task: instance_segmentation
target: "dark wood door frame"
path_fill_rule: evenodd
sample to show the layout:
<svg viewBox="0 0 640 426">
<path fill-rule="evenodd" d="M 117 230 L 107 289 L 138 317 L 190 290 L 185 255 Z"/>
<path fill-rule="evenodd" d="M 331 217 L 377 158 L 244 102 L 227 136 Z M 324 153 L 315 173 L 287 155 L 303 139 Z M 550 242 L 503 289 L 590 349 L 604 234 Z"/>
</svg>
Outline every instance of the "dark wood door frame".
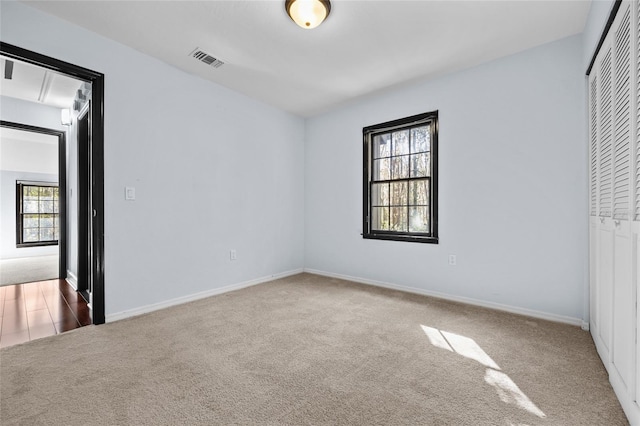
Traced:
<svg viewBox="0 0 640 426">
<path fill-rule="evenodd" d="M 0 53 L 5 56 L 48 69 L 88 82 L 92 84 L 92 105 L 90 118 L 92 139 L 90 156 L 92 176 L 92 181 L 89 199 L 91 204 L 90 209 L 93 213 L 91 238 L 93 251 L 92 256 L 91 275 L 93 287 L 92 315 L 94 324 L 101 324 L 105 322 L 105 301 L 104 280 L 105 270 L 104 247 L 104 74 L 28 50 L 9 44 L 0 41 Z"/>
<path fill-rule="evenodd" d="M 64 131 L 25 124 L 0 120 L 0 127 L 42 134 L 50 135 L 58 138 L 58 176 L 59 198 L 59 238 L 58 242 L 59 260 L 59 268 L 58 277 L 65 277 L 67 269 L 67 216 L 66 167 L 66 134 Z"/>
<path fill-rule="evenodd" d="M 78 285 L 77 289 L 83 296 L 85 300 L 90 301 L 91 283 L 90 271 L 91 267 L 90 226 L 90 183 L 91 176 L 90 163 L 90 104 L 88 104 L 80 112 L 77 117 L 77 137 L 75 142 L 77 146 L 77 224 L 78 231 L 77 248 L 77 280 Z"/>
</svg>

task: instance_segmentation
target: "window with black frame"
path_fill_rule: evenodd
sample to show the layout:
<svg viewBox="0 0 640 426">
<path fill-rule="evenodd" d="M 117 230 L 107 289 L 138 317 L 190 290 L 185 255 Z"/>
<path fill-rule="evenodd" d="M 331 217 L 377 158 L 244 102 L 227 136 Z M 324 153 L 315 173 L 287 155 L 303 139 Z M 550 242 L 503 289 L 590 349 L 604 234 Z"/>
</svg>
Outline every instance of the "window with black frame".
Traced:
<svg viewBox="0 0 640 426">
<path fill-rule="evenodd" d="M 364 190 L 363 237 L 368 238 L 433 243 L 438 243 L 437 222 L 437 160 L 438 112 L 435 111 L 363 128 L 364 154 Z"/>
<path fill-rule="evenodd" d="M 57 183 L 37 182 L 25 182 L 17 181 L 16 186 L 16 193 L 17 227 L 16 231 L 18 247 L 26 247 L 58 244 L 59 234 L 59 211 L 58 207 L 59 197 L 59 190 Z"/>
</svg>

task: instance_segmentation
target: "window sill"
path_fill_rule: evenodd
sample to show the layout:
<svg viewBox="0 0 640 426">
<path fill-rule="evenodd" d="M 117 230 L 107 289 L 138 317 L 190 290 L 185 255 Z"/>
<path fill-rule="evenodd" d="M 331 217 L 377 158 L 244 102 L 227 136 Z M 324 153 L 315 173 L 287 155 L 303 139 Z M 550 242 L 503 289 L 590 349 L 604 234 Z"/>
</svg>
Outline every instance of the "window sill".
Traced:
<svg viewBox="0 0 640 426">
<path fill-rule="evenodd" d="M 47 246 L 58 245 L 58 241 L 45 241 L 47 242 L 42 242 L 24 243 L 16 244 L 17 249 L 18 248 L 23 248 L 34 247 Z"/>
<path fill-rule="evenodd" d="M 375 239 L 380 240 L 399 241 L 412 242 L 432 244 L 439 244 L 439 238 L 432 236 L 405 235 L 399 234 L 388 234 L 370 233 L 368 234 L 362 234 L 364 239 Z"/>
</svg>

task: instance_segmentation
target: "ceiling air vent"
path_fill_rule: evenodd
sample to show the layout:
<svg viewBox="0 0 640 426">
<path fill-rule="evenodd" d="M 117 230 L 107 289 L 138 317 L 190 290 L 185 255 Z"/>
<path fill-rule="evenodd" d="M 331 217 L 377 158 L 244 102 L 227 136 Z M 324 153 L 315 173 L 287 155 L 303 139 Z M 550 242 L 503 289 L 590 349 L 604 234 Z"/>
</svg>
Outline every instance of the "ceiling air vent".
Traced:
<svg viewBox="0 0 640 426">
<path fill-rule="evenodd" d="M 214 68 L 218 68 L 225 64 L 224 62 L 210 55 L 203 51 L 197 48 L 189 54 L 190 56 L 197 59 L 202 62 L 213 67 Z"/>
</svg>

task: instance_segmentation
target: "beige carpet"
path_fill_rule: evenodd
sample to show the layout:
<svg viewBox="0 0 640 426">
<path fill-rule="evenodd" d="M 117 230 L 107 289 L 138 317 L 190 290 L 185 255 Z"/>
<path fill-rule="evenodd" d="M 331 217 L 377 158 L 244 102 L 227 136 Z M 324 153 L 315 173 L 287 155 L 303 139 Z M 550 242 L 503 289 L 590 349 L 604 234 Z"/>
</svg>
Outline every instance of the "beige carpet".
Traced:
<svg viewBox="0 0 640 426">
<path fill-rule="evenodd" d="M 59 256 L 57 255 L 38 256 L 8 259 L 0 259 L 0 286 L 2 286 L 41 281 L 57 278 L 59 277 Z"/>
<path fill-rule="evenodd" d="M 588 333 L 579 328 L 306 274 L 292 277 L 109 324 L 82 328 L 68 333 L 0 350 L 0 423 L 4 425 L 22 424 L 81 425 L 167 425 L 190 424 L 225 425 L 322 425 L 622 425 L 627 423 Z"/>
</svg>

